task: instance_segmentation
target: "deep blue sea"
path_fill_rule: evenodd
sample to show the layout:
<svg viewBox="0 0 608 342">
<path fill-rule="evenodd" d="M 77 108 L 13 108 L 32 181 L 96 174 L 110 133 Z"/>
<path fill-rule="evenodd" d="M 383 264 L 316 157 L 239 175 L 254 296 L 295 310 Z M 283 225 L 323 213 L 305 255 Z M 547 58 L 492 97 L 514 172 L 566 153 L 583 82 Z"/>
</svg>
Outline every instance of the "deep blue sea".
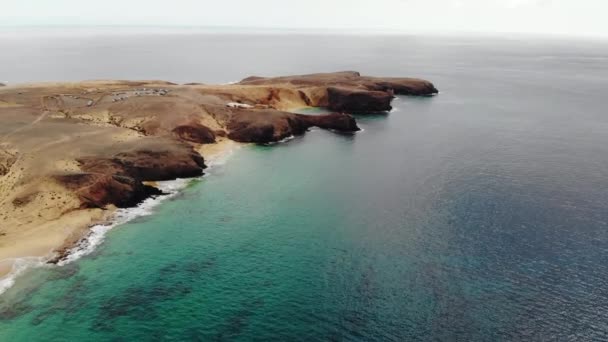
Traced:
<svg viewBox="0 0 608 342">
<path fill-rule="evenodd" d="M 316 129 L 282 144 L 242 147 L 179 194 L 155 207 L 155 213 L 114 228 L 93 253 L 65 266 L 34 269 L 21 276 L 13 287 L 0 296 L 0 340 L 5 341 L 505 341 L 608 341 L 608 42 L 530 38 L 453 37 L 206 33 L 188 31 L 152 34 L 95 32 L 54 34 L 39 32 L 0 34 L 0 82 L 100 79 L 163 79 L 178 82 L 228 83 L 250 75 L 268 76 L 354 69 L 368 75 L 424 77 L 434 82 L 441 94 L 429 98 L 397 97 L 393 111 L 384 115 L 360 115 L 356 117 L 364 131 L 350 136 Z"/>
</svg>

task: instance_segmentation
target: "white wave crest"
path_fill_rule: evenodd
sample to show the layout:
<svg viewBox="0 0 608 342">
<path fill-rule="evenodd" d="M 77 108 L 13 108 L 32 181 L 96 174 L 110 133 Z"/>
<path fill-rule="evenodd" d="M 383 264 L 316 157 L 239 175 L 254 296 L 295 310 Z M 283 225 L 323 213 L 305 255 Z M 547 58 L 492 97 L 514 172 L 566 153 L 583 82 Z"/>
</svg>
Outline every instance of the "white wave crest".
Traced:
<svg viewBox="0 0 608 342">
<path fill-rule="evenodd" d="M 25 257 L 21 258 L 7 259 L 1 261 L 3 262 L 11 262 L 11 270 L 4 277 L 0 278 L 0 294 L 4 293 L 7 290 L 14 285 L 16 278 L 22 274 L 27 270 L 31 268 L 41 267 L 46 264 L 46 258 L 42 257 Z"/>
<path fill-rule="evenodd" d="M 128 222 L 138 217 L 152 215 L 154 207 L 158 206 L 162 201 L 175 196 L 184 188 L 185 188 L 192 179 L 178 179 L 176 180 L 157 182 L 157 187 L 166 194 L 145 200 L 137 206 L 132 208 L 118 209 L 114 214 L 110 222 L 103 224 L 99 224 L 91 227 L 88 234 L 66 253 L 66 257 L 59 261 L 57 265 L 62 266 L 70 263 L 80 258 L 93 252 L 104 240 L 107 232 L 113 228 Z"/>
</svg>

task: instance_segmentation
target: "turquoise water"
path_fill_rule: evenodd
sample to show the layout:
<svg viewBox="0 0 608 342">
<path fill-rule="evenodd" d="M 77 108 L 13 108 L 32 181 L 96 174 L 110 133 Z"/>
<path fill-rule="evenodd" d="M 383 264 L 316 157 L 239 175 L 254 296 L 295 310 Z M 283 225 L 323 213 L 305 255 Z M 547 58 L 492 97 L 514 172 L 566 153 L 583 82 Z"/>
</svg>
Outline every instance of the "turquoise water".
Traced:
<svg viewBox="0 0 608 342">
<path fill-rule="evenodd" d="M 402 265 L 403 252 L 416 247 L 406 237 L 407 229 L 400 233 L 400 241 L 392 241 L 396 235 L 383 237 L 374 234 L 375 222 L 384 213 L 375 211 L 377 199 L 365 196 L 365 189 L 357 184 L 357 177 L 369 172 L 358 163 L 366 162 L 353 152 L 363 135 L 337 135 L 319 130 L 280 146 L 244 148 L 224 166 L 211 170 L 208 177 L 191 185 L 181 196 L 163 204 L 154 216 L 142 218 L 112 231 L 102 248 L 77 263 L 32 274 L 20 283 L 37 284 L 32 298 L 29 286 L 21 290 L 30 294 L 14 294 L 19 300 L 12 304 L 15 317 L 3 321 L 1 335 L 19 340 L 39 336 L 60 337 L 67 340 L 120 337 L 126 340 L 149 338 L 188 339 L 259 338 L 303 339 L 353 337 L 398 338 L 403 328 L 399 321 L 407 311 L 403 305 L 392 307 L 394 302 L 425 307 L 423 298 L 416 298 L 397 280 L 413 266 Z M 363 125 L 383 125 L 384 118 L 363 118 Z M 346 195 L 353 200 L 342 204 Z M 358 173 L 348 169 L 362 167 Z"/>
<path fill-rule="evenodd" d="M 396 98 L 393 112 L 386 115 L 356 116 L 364 132 L 346 136 L 317 129 L 283 144 L 240 148 L 225 164 L 210 169 L 206 177 L 193 182 L 182 194 L 161 204 L 154 213 L 113 229 L 96 252 L 69 265 L 29 271 L 0 300 L 0 341 L 260 340 L 311 341 L 428 341 L 604 340 L 608 338 L 608 145 L 605 91 L 608 87 L 608 46 L 585 43 L 401 38 L 301 38 L 310 44 L 301 48 L 289 37 L 231 38 L 227 41 L 209 36 L 196 38 L 221 52 L 224 45 L 237 40 L 309 56 L 295 60 L 259 59 L 256 74 L 294 73 L 330 69 L 358 69 L 371 74 L 413 74 L 426 76 L 436 83 L 442 94 L 431 98 Z M 145 66 L 138 66 L 133 75 L 124 70 L 124 79 L 140 74 Z M 188 70 L 162 70 L 184 78 Z M 269 58 L 267 50 L 261 49 L 251 53 Z M 222 78 L 217 70 L 209 79 Z M 88 78 L 71 73 L 68 78 Z M 156 63 L 147 72 L 155 75 Z"/>
</svg>

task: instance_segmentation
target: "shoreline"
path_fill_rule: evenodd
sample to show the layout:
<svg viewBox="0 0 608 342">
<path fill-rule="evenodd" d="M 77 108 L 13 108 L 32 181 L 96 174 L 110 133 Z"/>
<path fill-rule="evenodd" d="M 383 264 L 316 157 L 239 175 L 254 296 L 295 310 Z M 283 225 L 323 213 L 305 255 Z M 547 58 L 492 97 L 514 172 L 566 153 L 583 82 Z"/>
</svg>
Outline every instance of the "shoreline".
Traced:
<svg viewBox="0 0 608 342">
<path fill-rule="evenodd" d="M 105 232 L 118 224 L 128 221 L 132 213 L 153 203 L 179 190 L 180 180 L 200 177 L 234 147 L 249 143 L 268 144 L 287 141 L 315 127 L 338 133 L 353 133 L 360 130 L 353 114 L 385 113 L 391 110 L 391 102 L 396 95 L 423 96 L 439 92 L 431 82 L 416 78 L 363 76 L 354 70 L 341 72 L 275 77 L 251 76 L 229 85 L 179 84 L 158 80 L 140 81 L 108 80 L 22 84 L 0 88 L 0 119 L 0 291 L 29 265 L 68 262 L 100 243 Z M 309 115 L 296 113 L 306 107 L 319 107 L 328 110 L 327 114 Z"/>
<path fill-rule="evenodd" d="M 134 207 L 126 208 L 118 208 L 112 205 L 102 209 L 81 209 L 71 212 L 45 224 L 55 227 L 65 227 L 71 232 L 63 236 L 62 242 L 44 250 L 27 248 L 31 246 L 16 246 L 10 251 L 19 250 L 16 256 L 0 259 L 0 296 L 14 285 L 16 279 L 27 270 L 40 267 L 64 266 L 81 258 L 93 252 L 105 239 L 107 232 L 136 218 L 153 214 L 156 207 L 166 200 L 177 195 L 193 180 L 207 176 L 206 172 L 203 176 L 188 178 L 178 178 L 173 180 L 145 182 L 146 184 L 157 188 L 167 194 L 148 198 Z M 238 149 L 249 144 L 235 141 L 224 137 L 211 144 L 202 144 L 195 148 L 196 152 L 204 158 L 208 170 L 215 166 L 224 164 L 231 155 Z M 265 145 L 273 145 L 287 142 L 294 139 L 296 135 L 290 135 L 278 141 L 266 143 Z M 308 108 L 319 108 L 310 106 L 304 107 L 298 106 L 286 110 L 295 113 Z M 48 241 L 48 236 L 38 232 L 37 239 Z M 77 216 L 81 220 L 74 222 L 73 215 Z"/>
<path fill-rule="evenodd" d="M 11 251 L 19 250 L 16 256 L 8 257 L 0 260 L 0 295 L 14 285 L 16 279 L 27 270 L 40 267 L 64 266 L 81 258 L 93 252 L 105 239 L 107 232 L 136 218 L 153 214 L 155 208 L 166 200 L 178 195 L 192 180 L 207 176 L 207 173 L 199 177 L 187 178 L 179 178 L 174 180 L 155 182 L 155 186 L 166 194 L 146 199 L 135 207 L 120 209 L 112 206 L 103 211 L 101 217 L 96 210 L 84 209 L 73 212 L 82 220 L 89 220 L 87 224 L 74 222 L 71 212 L 47 224 L 57 227 L 61 226 L 70 227 L 70 235 L 65 235 L 63 242 L 50 249 L 36 249 L 29 246 L 18 245 L 22 248 L 12 248 Z M 245 145 L 228 139 L 218 139 L 217 143 L 201 145 L 197 148 L 197 152 L 204 156 L 208 169 L 224 164 L 232 156 L 235 151 Z M 56 263 L 49 263 L 60 253 L 57 251 L 64 251 Z M 40 240 L 49 240 L 42 234 L 36 234 Z"/>
</svg>

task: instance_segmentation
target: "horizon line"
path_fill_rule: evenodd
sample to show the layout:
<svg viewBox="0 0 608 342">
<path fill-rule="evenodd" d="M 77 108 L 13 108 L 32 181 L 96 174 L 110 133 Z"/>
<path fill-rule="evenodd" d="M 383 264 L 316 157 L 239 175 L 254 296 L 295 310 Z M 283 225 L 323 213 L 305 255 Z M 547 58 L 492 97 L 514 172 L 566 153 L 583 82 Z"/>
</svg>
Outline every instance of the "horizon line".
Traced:
<svg viewBox="0 0 608 342">
<path fill-rule="evenodd" d="M 177 30 L 227 31 L 235 33 L 316 33 L 325 33 L 347 35 L 395 35 L 428 36 L 475 37 L 486 37 L 507 38 L 520 37 L 557 39 L 561 38 L 601 40 L 608 39 L 608 35 L 589 35 L 559 32 L 555 33 L 538 32 L 496 31 L 489 31 L 485 32 L 460 30 L 450 30 L 446 31 L 413 29 L 409 30 L 398 28 L 342 27 L 286 27 L 252 26 L 196 25 L 174 25 L 160 24 L 156 25 L 150 24 L 145 25 L 139 24 L 89 24 L 85 25 L 79 24 L 30 24 L 4 25 L 0 23 L 0 31 L 15 29 L 110 29 L 144 29 Z M 242 32 L 247 30 L 256 32 Z"/>
</svg>

